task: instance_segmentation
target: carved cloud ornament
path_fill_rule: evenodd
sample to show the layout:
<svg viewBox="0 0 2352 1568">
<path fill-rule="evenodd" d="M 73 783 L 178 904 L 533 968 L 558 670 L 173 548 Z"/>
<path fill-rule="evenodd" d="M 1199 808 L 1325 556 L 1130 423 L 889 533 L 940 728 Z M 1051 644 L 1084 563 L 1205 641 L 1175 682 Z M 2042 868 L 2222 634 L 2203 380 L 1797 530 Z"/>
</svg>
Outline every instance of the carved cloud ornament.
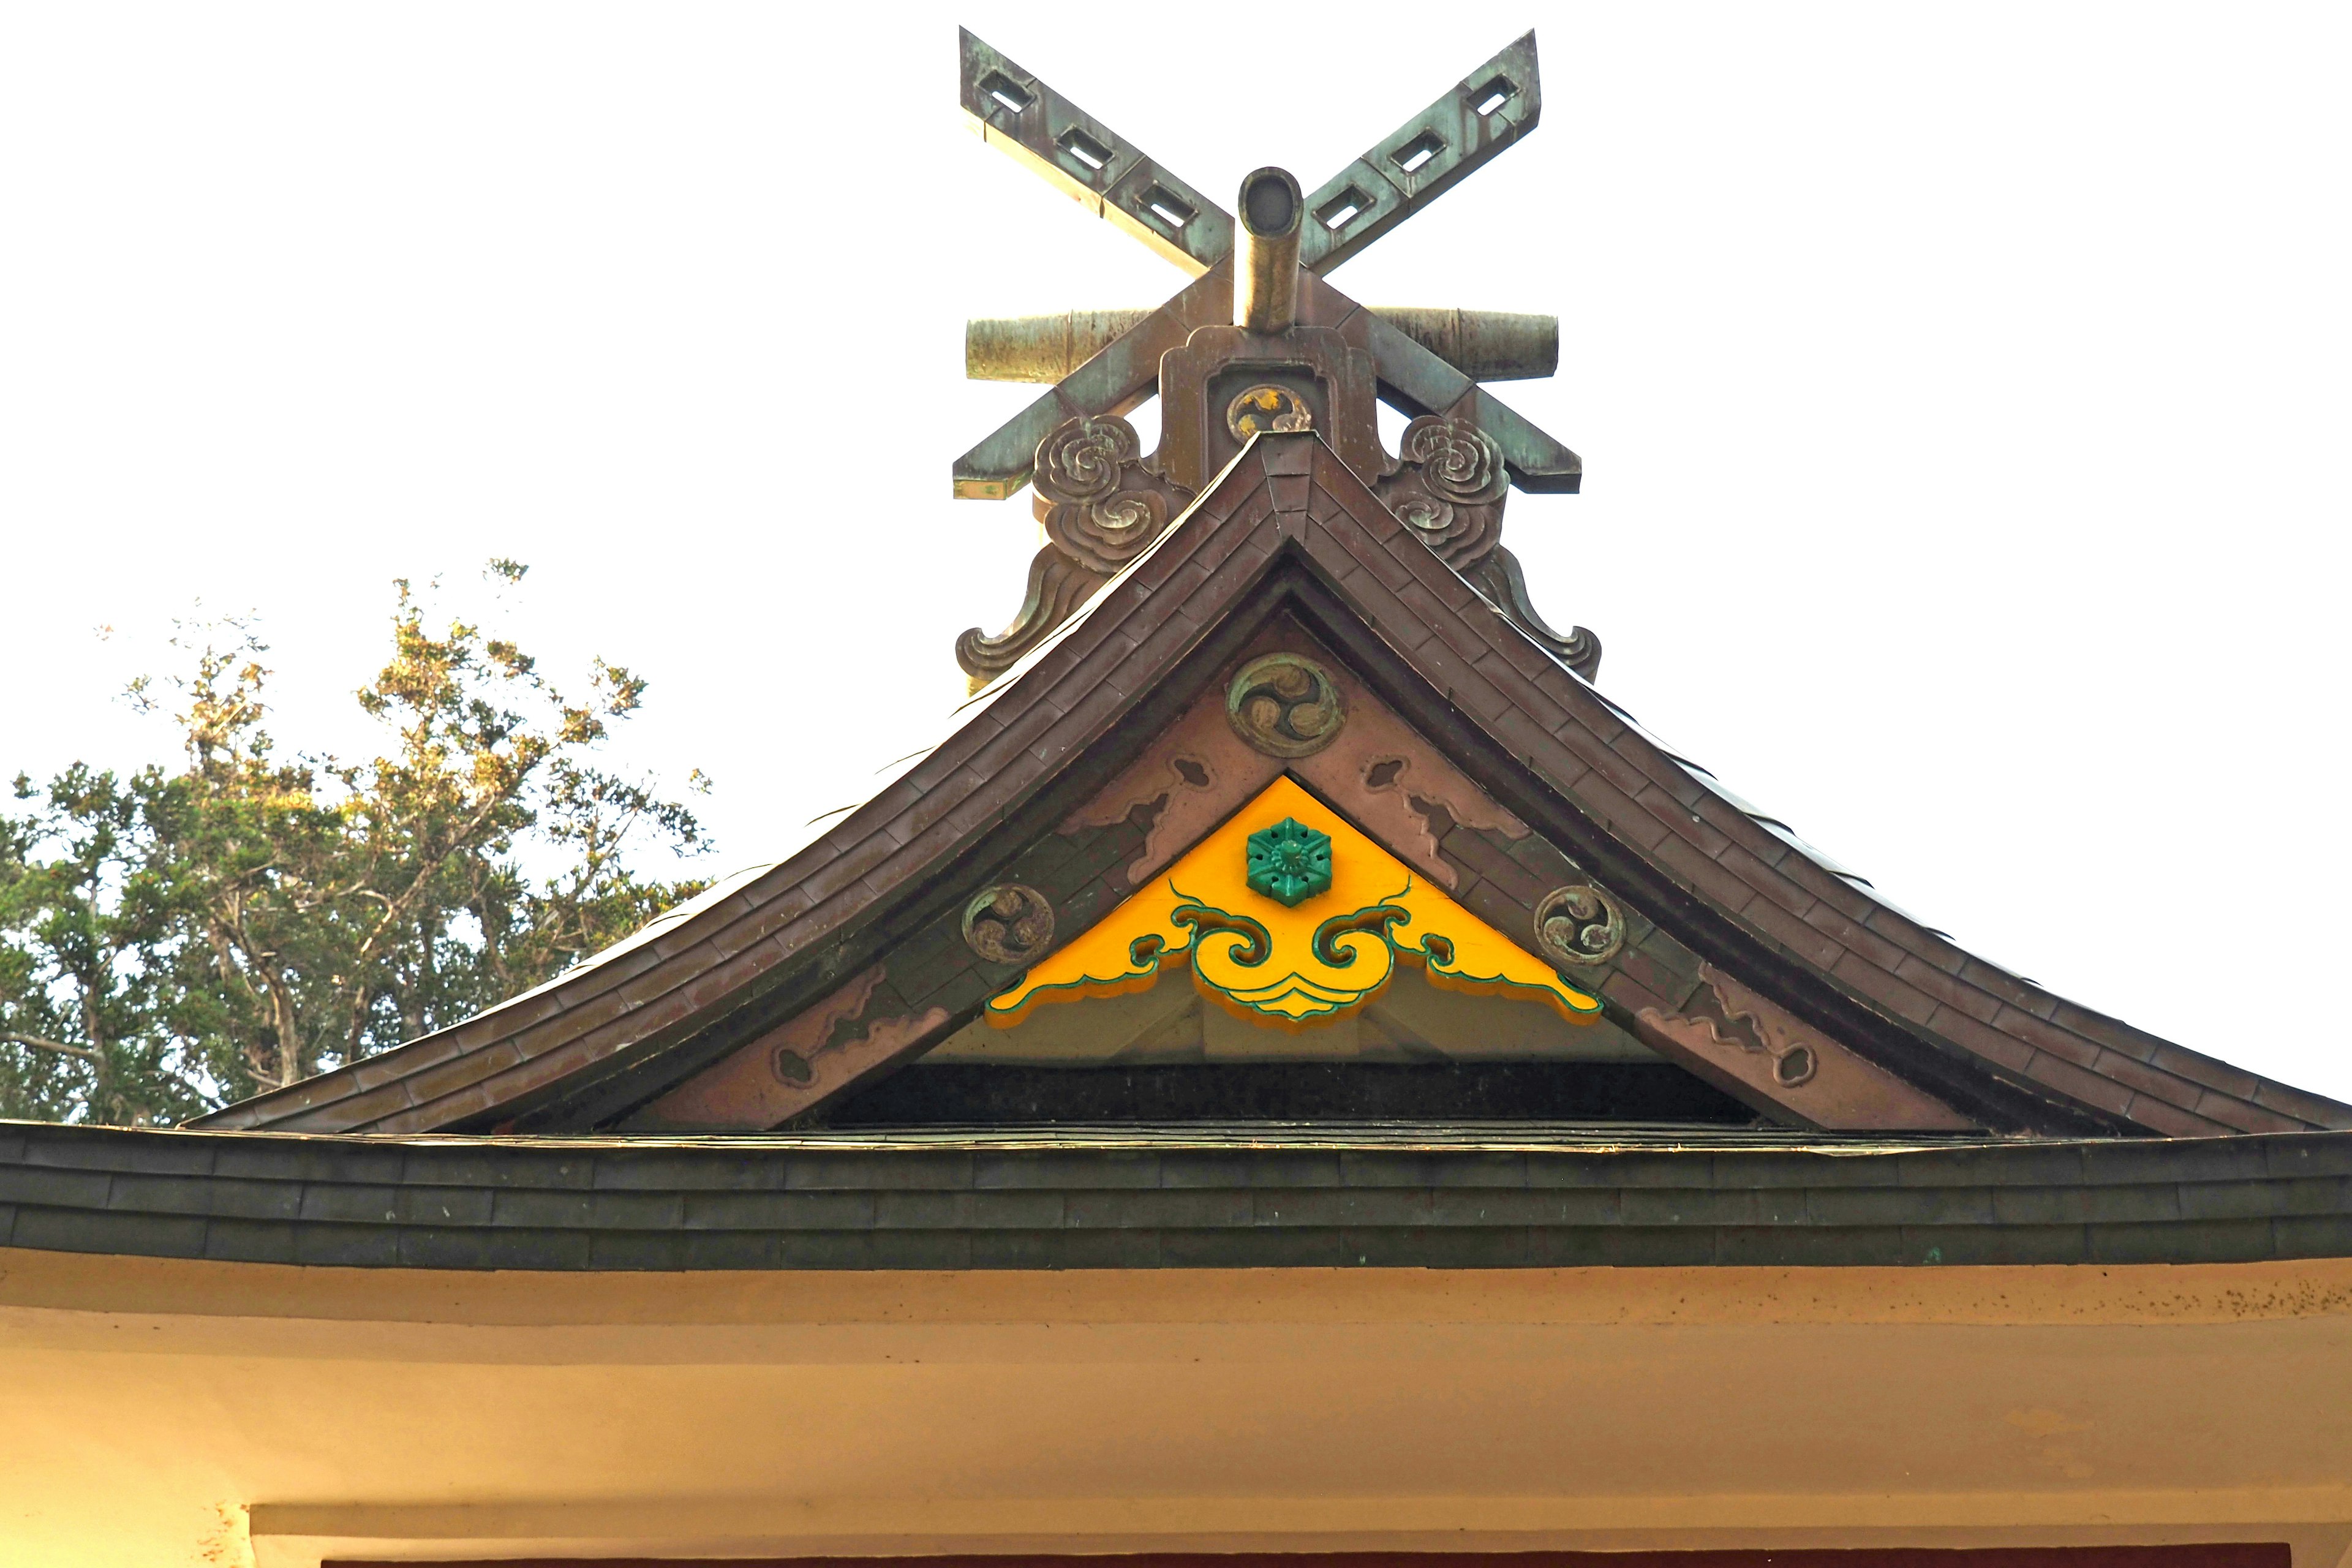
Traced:
<svg viewBox="0 0 2352 1568">
<path fill-rule="evenodd" d="M 1418 963 L 1436 986 L 1543 1003 L 1571 1022 L 1591 1022 L 1602 1004 L 1561 979 L 1550 965 L 1495 931 L 1286 776 L 1280 776 L 1150 885 L 984 1005 L 992 1025 L 1012 1027 L 1034 1005 L 1148 989 L 1171 967 L 1187 966 L 1202 995 L 1243 1018 L 1277 1028 L 1303 1028 L 1350 1013 L 1379 994 L 1402 963 Z"/>
<path fill-rule="evenodd" d="M 1381 500 L 1435 554 L 1464 574 L 1506 618 L 1588 681 L 1596 678 L 1601 651 L 1599 637 L 1580 626 L 1565 636 L 1552 628 L 1533 607 L 1519 563 L 1499 542 L 1509 481 L 1503 452 L 1493 437 L 1473 423 L 1433 415 L 1412 419 L 1400 437 L 1398 470 L 1377 483 Z"/>
<path fill-rule="evenodd" d="M 1380 486 L 1382 500 L 1433 551 L 1455 568 L 1468 571 L 1496 546 L 1507 489 L 1507 476 L 1499 447 L 1475 425 L 1426 415 L 1409 423 L 1400 441 L 1401 468 Z"/>
<path fill-rule="evenodd" d="M 1112 575 L 1156 540 L 1170 517 L 1169 493 L 1142 468 L 1138 434 L 1128 421 L 1113 416 L 1074 418 L 1056 427 L 1039 446 L 1034 482 L 1046 534 L 1090 570 L 1103 576 Z"/>
<path fill-rule="evenodd" d="M 1024 604 L 1013 623 L 994 637 L 971 627 L 957 641 L 958 660 L 976 689 L 1018 662 L 1155 541 L 1192 498 L 1192 491 L 1162 480 L 1141 458 L 1139 436 L 1128 420 L 1103 414 L 1069 418 L 1051 429 L 1035 447 L 1034 480 L 1036 513 L 1049 541 L 1034 560 Z"/>
<path fill-rule="evenodd" d="M 1422 481 L 1444 499 L 1462 505 L 1500 504 L 1507 493 L 1507 477 L 1499 446 L 1475 425 L 1426 415 L 1407 424 L 1400 441 L 1400 458 L 1419 469 Z"/>
</svg>

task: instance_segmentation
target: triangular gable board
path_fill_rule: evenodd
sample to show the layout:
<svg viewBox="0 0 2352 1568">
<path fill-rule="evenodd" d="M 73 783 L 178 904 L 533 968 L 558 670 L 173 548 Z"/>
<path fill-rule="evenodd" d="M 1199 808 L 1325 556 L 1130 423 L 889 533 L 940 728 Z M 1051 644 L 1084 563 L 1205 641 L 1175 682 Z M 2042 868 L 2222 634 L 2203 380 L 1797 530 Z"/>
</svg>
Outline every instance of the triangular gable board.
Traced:
<svg viewBox="0 0 2352 1568">
<path fill-rule="evenodd" d="M 1530 954 L 1412 871 L 1341 814 L 1286 776 L 1281 776 L 1086 932 L 1043 959 L 982 1006 L 991 1027 L 1015 1029 L 1037 1005 L 1076 1004 L 1149 990 L 1176 972 L 1188 970 L 1200 994 L 1258 1032 L 1318 1030 L 1356 1016 L 1414 965 L 1437 987 L 1544 1006 L 1573 1025 L 1597 1022 L 1603 1004 L 1559 974 L 1556 956 Z M 1308 668 L 1302 707 L 1316 712 L 1316 733 L 1335 735 L 1344 717 L 1320 672 Z M 1297 736 L 1279 699 L 1265 704 L 1269 732 Z M 1234 686 L 1247 692 L 1269 660 L 1244 667 Z M 1284 671 L 1300 674 L 1302 662 L 1277 655 Z"/>
<path fill-rule="evenodd" d="M 1848 1131 L 1958 1131 L 1976 1124 L 1728 980 L 1539 837 L 1403 722 L 1290 615 L 1278 616 L 1145 752 L 923 942 L 909 944 L 824 1003 L 681 1084 L 629 1118 L 631 1131 L 752 1130 L 810 1115 L 870 1074 L 938 1042 L 970 1037 L 1031 982 L 1052 979 L 1093 931 L 1124 928 L 1171 878 L 1195 892 L 1202 877 L 1178 871 L 1280 800 L 1323 828 L 1354 833 L 1444 900 L 1519 951 L 1524 963 L 1592 1004 L 1636 1055 L 1676 1062 L 1772 1122 Z M 1254 732 L 1249 696 L 1289 674 L 1304 708 L 1330 719 L 1311 752 Z M 950 1035 L 970 1014 L 975 953 L 1029 964 L 981 1004 L 979 1021 Z"/>
<path fill-rule="evenodd" d="M 1960 950 L 1811 858 L 1655 744 L 1410 531 L 1314 433 L 1258 436 L 1153 544 L 975 705 L 955 734 L 802 853 L 530 994 L 424 1040 L 215 1114 L 206 1126 L 387 1131 L 769 1127 L 812 1111 L 950 1038 L 1029 970 L 1097 921 L 1286 773 L 1496 931 L 1604 1003 L 1610 1022 L 1775 1122 L 1844 1131 L 2180 1134 L 2352 1126 L 2352 1109 L 2243 1072 L 2066 1003 Z M 1307 662 L 1330 682 L 1348 719 L 1329 743 L 1302 756 L 1250 742 L 1230 716 L 1235 677 L 1272 655 Z"/>
</svg>

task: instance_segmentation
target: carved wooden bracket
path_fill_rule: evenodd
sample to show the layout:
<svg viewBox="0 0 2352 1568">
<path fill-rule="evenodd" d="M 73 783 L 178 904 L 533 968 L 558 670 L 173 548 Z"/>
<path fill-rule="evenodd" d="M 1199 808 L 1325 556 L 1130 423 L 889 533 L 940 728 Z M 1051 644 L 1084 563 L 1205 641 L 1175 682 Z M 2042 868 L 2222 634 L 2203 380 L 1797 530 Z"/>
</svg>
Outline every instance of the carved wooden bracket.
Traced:
<svg viewBox="0 0 2352 1568">
<path fill-rule="evenodd" d="M 1445 563 L 1466 573 L 1491 553 L 1498 540 L 1509 483 L 1499 447 L 1475 425 L 1426 415 L 1410 422 L 1400 439 L 1400 469 L 1375 488 L 1384 504 Z"/>
<path fill-rule="evenodd" d="M 1468 580 L 1514 625 L 1589 681 L 1596 678 L 1601 651 L 1599 637 L 1580 626 L 1565 637 L 1551 627 L 1532 606 L 1518 561 L 1498 543 L 1509 484 L 1505 458 L 1499 444 L 1475 422 L 1448 415 L 1424 415 L 1408 424 L 1400 441 L 1399 470 L 1375 484 L 1380 498 L 1413 534 Z"/>
<path fill-rule="evenodd" d="M 1596 679 L 1602 651 L 1601 640 L 1591 629 L 1579 626 L 1564 636 L 1553 628 L 1532 606 L 1520 563 L 1509 551 L 1496 543 L 1476 568 L 1465 574 L 1475 586 L 1508 621 L 1589 682 Z"/>
<path fill-rule="evenodd" d="M 1022 610 L 1005 630 L 993 637 L 971 627 L 956 639 L 957 659 L 976 689 L 1010 668 L 1072 616 L 1123 567 L 1150 546 L 1192 498 L 1192 489 L 1165 481 L 1142 462 L 1139 437 L 1130 423 L 1115 416 L 1084 416 L 1065 421 L 1048 433 L 1036 447 L 1034 479 L 1035 512 L 1050 542 L 1034 558 Z"/>
</svg>

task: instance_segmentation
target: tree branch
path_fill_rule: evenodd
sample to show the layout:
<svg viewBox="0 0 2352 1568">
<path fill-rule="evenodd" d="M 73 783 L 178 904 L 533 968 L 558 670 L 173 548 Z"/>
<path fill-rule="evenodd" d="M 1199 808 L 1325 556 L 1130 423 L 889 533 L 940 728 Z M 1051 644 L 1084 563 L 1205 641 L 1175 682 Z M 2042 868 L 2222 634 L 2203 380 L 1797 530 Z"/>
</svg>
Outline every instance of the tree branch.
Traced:
<svg viewBox="0 0 2352 1568">
<path fill-rule="evenodd" d="M 100 1060 L 99 1052 L 88 1047 L 14 1032 L 0 1032 L 0 1043 L 15 1044 L 33 1048 L 72 1057 L 95 1063 Z"/>
</svg>

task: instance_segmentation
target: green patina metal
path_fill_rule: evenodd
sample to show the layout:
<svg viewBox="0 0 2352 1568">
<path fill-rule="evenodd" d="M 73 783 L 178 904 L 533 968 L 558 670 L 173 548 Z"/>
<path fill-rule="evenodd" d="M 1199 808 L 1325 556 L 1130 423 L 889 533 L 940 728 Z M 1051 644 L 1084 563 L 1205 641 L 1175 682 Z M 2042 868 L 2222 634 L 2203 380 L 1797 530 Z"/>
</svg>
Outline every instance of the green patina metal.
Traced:
<svg viewBox="0 0 2352 1568">
<path fill-rule="evenodd" d="M 1486 375 L 1549 374 L 1559 361 L 1556 320 L 1439 308 L 1381 313 L 1357 304 L 1324 277 L 1535 129 L 1543 102 L 1534 34 L 1515 40 L 1309 194 L 1289 173 L 1267 164 L 1244 179 L 1237 218 L 968 29 L 961 33 L 961 106 L 980 135 L 1192 276 L 1156 310 L 1066 311 L 1054 318 L 967 324 L 967 369 L 1024 380 L 1056 378 L 1044 394 L 953 464 L 958 498 L 1002 500 L 1034 482 L 1046 542 L 1033 560 L 1021 611 L 999 634 L 972 626 L 956 640 L 956 657 L 976 689 L 1001 677 L 1135 559 L 1257 437 L 1309 431 L 1529 637 L 1590 680 L 1598 668 L 1599 642 L 1580 629 L 1563 638 L 1528 604 L 1516 563 L 1498 542 L 1506 488 L 1572 493 L 1580 487 L 1581 459 L 1479 384 Z M 1389 453 L 1377 428 L 1380 402 L 1443 430 L 1436 450 L 1476 453 L 1496 483 L 1453 488 L 1434 497 L 1426 452 Z M 1231 414 L 1235 395 L 1255 386 L 1291 402 L 1276 429 L 1248 428 Z M 1158 450 L 1144 454 L 1123 414 L 1156 394 L 1164 403 Z M 1052 454 L 1099 447 L 1104 428 L 1127 434 L 1098 459 L 1070 469 Z"/>
<path fill-rule="evenodd" d="M 1291 908 L 1307 899 L 1328 890 L 1332 885 L 1332 842 L 1328 835 L 1287 817 L 1250 836 L 1246 842 L 1246 884 L 1251 889 Z"/>
<path fill-rule="evenodd" d="M 980 135 L 1195 277 L 1170 303 L 1133 322 L 1036 401 L 955 462 L 952 490 L 958 498 L 1003 500 L 1031 481 L 1035 447 L 1054 426 L 1075 415 L 1119 413 L 1156 389 L 1161 356 L 1199 325 L 1232 320 L 1233 215 L 967 29 L 961 34 L 962 109 Z M 1318 280 L 1535 129 L 1543 100 L 1534 34 L 1517 38 L 1305 197 L 1299 267 Z M 1498 443 L 1514 482 L 1525 490 L 1574 493 L 1582 470 L 1576 454 L 1477 386 L 1476 381 L 1401 329 L 1367 314 L 1381 396 L 1412 416 L 1444 411 L 1479 393 L 1461 413 Z M 1336 321 L 1359 308 L 1331 289 L 1319 319 Z"/>
</svg>

